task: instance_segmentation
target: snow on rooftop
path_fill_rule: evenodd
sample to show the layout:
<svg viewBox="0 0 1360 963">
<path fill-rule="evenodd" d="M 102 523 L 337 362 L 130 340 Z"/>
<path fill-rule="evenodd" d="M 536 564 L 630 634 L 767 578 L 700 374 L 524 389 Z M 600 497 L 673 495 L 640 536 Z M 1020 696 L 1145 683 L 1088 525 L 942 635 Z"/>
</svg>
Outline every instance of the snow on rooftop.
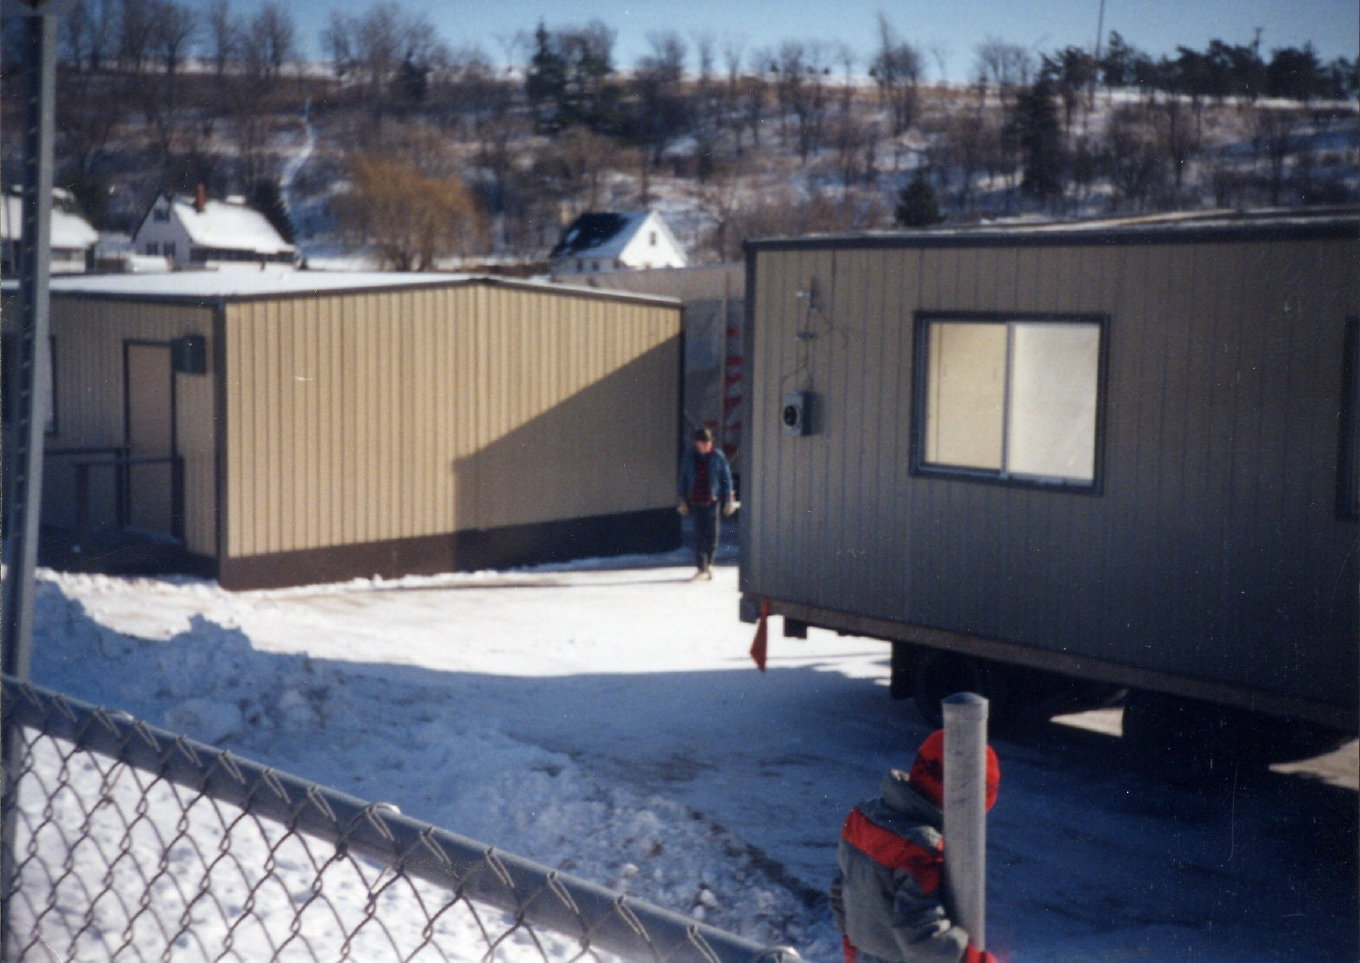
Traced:
<svg viewBox="0 0 1360 963">
<path fill-rule="evenodd" d="M 196 210 L 194 198 L 179 196 L 173 199 L 174 210 L 194 244 L 202 247 L 225 250 L 246 250 L 261 254 L 278 254 L 295 251 L 294 245 L 287 244 L 264 215 L 245 204 L 244 199 L 234 197 L 225 201 L 207 200 L 202 211 Z"/>
<path fill-rule="evenodd" d="M 168 297 L 209 299 L 269 295 L 291 295 L 373 288 L 404 287 L 466 281 L 472 276 L 459 274 L 302 271 L 284 267 L 272 266 L 263 270 L 187 271 L 156 274 L 125 274 L 91 275 L 53 279 L 50 290 L 58 294 L 88 294 L 135 297 Z"/>
<path fill-rule="evenodd" d="M 584 294 L 583 288 L 544 280 L 508 279 L 474 274 L 331 271 L 310 271 L 272 265 L 263 270 L 189 271 L 142 274 L 108 274 L 52 278 L 51 291 L 55 294 L 79 294 L 109 297 L 206 300 L 269 296 L 290 296 L 347 292 L 386 288 L 404 288 L 480 282 L 559 293 Z M 589 295 L 658 304 L 679 305 L 676 298 L 624 290 L 590 289 Z M 2 286 L 6 293 L 17 289 L 17 282 L 8 279 Z"/>
<path fill-rule="evenodd" d="M 50 235 L 50 247 L 57 250 L 76 250 L 91 247 L 99 238 L 98 233 L 85 219 L 54 204 L 51 210 Z M 19 241 L 22 237 L 22 198 L 8 193 L 0 206 L 0 235 L 6 241 Z"/>
</svg>

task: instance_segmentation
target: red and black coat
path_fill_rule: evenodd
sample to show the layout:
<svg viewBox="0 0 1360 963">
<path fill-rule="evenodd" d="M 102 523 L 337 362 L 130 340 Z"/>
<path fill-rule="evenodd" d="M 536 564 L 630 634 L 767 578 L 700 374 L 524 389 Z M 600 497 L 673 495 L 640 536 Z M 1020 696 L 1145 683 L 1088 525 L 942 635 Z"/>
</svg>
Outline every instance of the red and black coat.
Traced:
<svg viewBox="0 0 1360 963">
<path fill-rule="evenodd" d="M 908 773 L 895 770 L 886 775 L 878 798 L 861 803 L 847 815 L 838 849 L 838 871 L 829 893 L 838 926 L 846 941 L 846 953 L 858 963 L 956 963 L 965 957 L 970 938 L 964 929 L 953 924 L 944 905 L 942 812 L 908 783 Z"/>
</svg>

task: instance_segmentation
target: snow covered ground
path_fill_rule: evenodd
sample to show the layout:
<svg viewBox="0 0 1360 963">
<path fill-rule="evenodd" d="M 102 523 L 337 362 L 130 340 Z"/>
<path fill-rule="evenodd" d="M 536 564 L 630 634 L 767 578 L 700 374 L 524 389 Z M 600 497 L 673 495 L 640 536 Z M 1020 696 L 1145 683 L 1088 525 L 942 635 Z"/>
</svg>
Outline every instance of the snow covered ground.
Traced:
<svg viewBox="0 0 1360 963">
<path fill-rule="evenodd" d="M 906 766 L 927 729 L 906 705 L 887 699 L 885 644 L 814 631 L 806 641 L 772 637 L 769 673 L 759 674 L 747 656 L 753 628 L 737 621 L 736 571 L 729 551 L 714 583 L 690 583 L 683 554 L 637 557 L 515 571 L 352 583 L 272 592 L 228 593 L 209 582 L 41 573 L 34 681 L 109 706 L 359 796 L 398 804 L 403 812 L 763 941 L 797 945 L 808 960 L 836 960 L 840 950 L 823 899 L 841 819 L 851 805 L 874 792 L 888 766 Z M 995 742 L 1003 763 L 1002 792 L 990 823 L 989 942 L 1014 961 L 1356 959 L 1356 744 L 1327 759 L 1243 780 L 1223 792 L 1177 789 L 1127 771 L 1106 714 Z"/>
</svg>

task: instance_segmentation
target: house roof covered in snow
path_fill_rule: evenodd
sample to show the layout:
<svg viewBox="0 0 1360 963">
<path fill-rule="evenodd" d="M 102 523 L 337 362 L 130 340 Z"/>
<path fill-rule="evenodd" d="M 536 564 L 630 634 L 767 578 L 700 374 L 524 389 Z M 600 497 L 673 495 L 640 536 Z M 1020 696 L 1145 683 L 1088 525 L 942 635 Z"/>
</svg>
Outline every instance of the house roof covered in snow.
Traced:
<svg viewBox="0 0 1360 963">
<path fill-rule="evenodd" d="M 567 229 L 549 255 L 551 259 L 566 257 L 589 257 L 606 259 L 618 257 L 647 220 L 650 211 L 629 212 L 588 212 L 577 217 Z"/>
<path fill-rule="evenodd" d="M 205 199 L 201 211 L 196 205 L 195 198 L 188 196 L 175 196 L 170 199 L 174 213 L 183 225 L 193 244 L 201 247 L 220 250 L 247 251 L 263 255 L 290 253 L 296 249 L 286 242 L 265 216 L 242 201 Z"/>
<path fill-rule="evenodd" d="M 50 247 L 59 250 L 76 250 L 90 248 L 99 238 L 98 232 L 81 216 L 65 209 L 59 201 L 52 205 L 50 228 L 51 232 Z M 0 207 L 0 236 L 6 241 L 19 241 L 22 237 L 22 198 L 16 195 L 6 194 Z"/>
</svg>

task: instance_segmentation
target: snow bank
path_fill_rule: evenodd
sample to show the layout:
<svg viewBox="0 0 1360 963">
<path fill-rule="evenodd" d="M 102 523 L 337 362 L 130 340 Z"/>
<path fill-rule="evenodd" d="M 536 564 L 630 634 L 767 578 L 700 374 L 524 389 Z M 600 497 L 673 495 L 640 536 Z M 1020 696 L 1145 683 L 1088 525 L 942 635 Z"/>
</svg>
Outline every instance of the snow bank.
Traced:
<svg viewBox="0 0 1360 963">
<path fill-rule="evenodd" d="M 491 719 L 467 718 L 430 686 L 384 678 L 380 687 L 345 664 L 258 650 L 231 614 L 266 611 L 288 599 L 231 597 L 203 583 L 138 580 L 148 596 L 173 604 L 147 607 L 128 620 L 149 635 L 131 635 L 95 621 L 63 588 L 77 587 L 96 598 L 118 592 L 127 583 L 106 576 L 46 576 L 38 588 L 36 682 L 96 703 L 125 709 L 142 719 L 374 801 L 393 801 L 403 812 L 767 944 L 797 942 L 815 947 L 829 939 L 824 915 L 779 877 L 757 851 L 690 808 L 601 779 L 565 754 L 515 739 Z M 307 892 L 306 865 L 284 878 L 289 891 Z M 218 621 L 190 609 L 212 610 Z M 230 903 L 230 891 L 214 898 Z"/>
</svg>

